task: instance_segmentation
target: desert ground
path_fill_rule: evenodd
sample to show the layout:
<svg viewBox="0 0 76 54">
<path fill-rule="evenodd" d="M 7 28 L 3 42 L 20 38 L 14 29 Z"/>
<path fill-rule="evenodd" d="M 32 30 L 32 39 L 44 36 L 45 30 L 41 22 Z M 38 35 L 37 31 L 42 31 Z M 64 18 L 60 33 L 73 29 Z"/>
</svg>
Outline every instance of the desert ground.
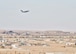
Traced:
<svg viewBox="0 0 76 54">
<path fill-rule="evenodd" d="M 52 32 L 48 31 L 49 32 L 43 31 L 32 31 L 34 32 L 30 31 L 29 32 L 25 31 L 18 31 L 20 32 L 16 31 L 0 31 L 0 54 L 76 54 L 76 33 L 65 32 L 59 31 L 52 31 L 54 32 L 50 31 Z"/>
</svg>

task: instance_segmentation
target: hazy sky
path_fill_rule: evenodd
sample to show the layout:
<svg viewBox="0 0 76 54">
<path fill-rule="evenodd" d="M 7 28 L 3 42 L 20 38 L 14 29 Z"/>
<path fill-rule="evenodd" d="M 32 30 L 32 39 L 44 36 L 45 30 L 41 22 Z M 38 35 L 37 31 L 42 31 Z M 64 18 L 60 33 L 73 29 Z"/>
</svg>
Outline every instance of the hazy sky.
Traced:
<svg viewBox="0 0 76 54">
<path fill-rule="evenodd" d="M 32 30 L 59 30 L 72 31 L 76 31 L 76 0 L 0 0 L 0 29 L 20 29 L 29 30 L 27 29 Z M 21 8 L 23 10 L 30 10 L 30 12 L 26 13 L 22 13 L 20 12 Z"/>
</svg>

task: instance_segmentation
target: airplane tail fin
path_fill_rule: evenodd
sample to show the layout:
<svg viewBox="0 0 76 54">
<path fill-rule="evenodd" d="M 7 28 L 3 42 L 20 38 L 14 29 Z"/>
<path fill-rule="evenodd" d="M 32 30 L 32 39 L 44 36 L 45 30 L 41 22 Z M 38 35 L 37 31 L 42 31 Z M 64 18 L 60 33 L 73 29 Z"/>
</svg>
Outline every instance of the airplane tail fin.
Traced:
<svg viewBox="0 0 76 54">
<path fill-rule="evenodd" d="M 23 10 L 19 10 L 22 12 L 23 12 Z"/>
</svg>

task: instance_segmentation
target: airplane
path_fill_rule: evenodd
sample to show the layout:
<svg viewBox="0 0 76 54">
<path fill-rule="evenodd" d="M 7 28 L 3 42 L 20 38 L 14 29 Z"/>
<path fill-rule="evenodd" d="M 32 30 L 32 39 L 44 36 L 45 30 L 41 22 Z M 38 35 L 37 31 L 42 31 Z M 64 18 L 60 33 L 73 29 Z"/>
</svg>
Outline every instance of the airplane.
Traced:
<svg viewBox="0 0 76 54">
<path fill-rule="evenodd" d="M 19 10 L 23 13 L 25 13 L 29 12 L 29 10 L 23 11 L 24 10 Z"/>
</svg>

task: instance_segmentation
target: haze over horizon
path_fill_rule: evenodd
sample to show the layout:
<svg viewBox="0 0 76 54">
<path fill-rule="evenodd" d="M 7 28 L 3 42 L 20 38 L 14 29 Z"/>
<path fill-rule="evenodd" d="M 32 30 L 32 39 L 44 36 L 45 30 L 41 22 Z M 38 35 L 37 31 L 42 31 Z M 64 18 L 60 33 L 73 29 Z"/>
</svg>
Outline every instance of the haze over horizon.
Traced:
<svg viewBox="0 0 76 54">
<path fill-rule="evenodd" d="M 75 25 L 76 21 L 76 0 L 0 0 L 0 29 L 13 30 L 56 30 L 71 31 L 76 31 L 76 23 Z M 22 9 L 23 10 L 30 10 L 30 12 L 26 13 L 22 13 L 20 10 Z"/>
</svg>

